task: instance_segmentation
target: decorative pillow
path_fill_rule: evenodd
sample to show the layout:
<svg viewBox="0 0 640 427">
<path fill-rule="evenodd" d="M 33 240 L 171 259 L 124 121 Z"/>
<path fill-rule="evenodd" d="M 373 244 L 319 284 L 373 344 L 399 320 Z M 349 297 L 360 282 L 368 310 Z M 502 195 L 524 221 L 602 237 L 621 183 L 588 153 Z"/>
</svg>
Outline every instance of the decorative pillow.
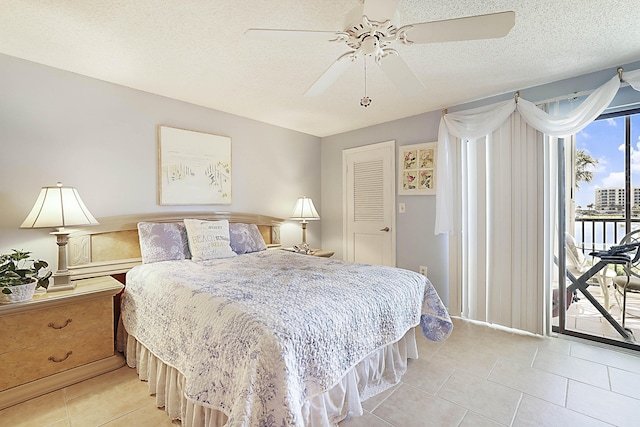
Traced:
<svg viewBox="0 0 640 427">
<path fill-rule="evenodd" d="M 181 260 L 191 258 L 188 245 L 186 229 L 183 223 L 179 222 L 163 223 L 141 222 L 137 224 L 141 254 L 143 263 L 151 263 L 170 260 Z"/>
<path fill-rule="evenodd" d="M 267 247 L 261 234 L 256 224 L 234 223 L 229 225 L 230 239 L 230 244 L 233 251 L 237 254 L 242 254 L 266 250 Z"/>
<path fill-rule="evenodd" d="M 237 254 L 230 248 L 229 225 L 228 220 L 212 221 L 193 219 L 184 219 L 191 254 L 194 261 L 201 261 L 213 259 L 233 257 Z"/>
</svg>

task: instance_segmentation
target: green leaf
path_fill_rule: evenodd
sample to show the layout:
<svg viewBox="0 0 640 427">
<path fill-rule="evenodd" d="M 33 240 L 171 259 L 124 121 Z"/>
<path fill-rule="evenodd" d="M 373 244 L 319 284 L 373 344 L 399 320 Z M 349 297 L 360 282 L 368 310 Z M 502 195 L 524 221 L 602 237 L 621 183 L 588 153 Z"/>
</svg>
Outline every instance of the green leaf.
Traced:
<svg viewBox="0 0 640 427">
<path fill-rule="evenodd" d="M 18 250 L 13 249 L 13 253 L 0 255 L 0 287 L 16 286 L 32 282 L 33 280 L 37 280 L 39 286 L 48 287 L 48 278 L 52 275 L 51 271 L 47 271 L 48 263 L 42 260 L 35 260 L 29 259 L 31 252 Z"/>
<path fill-rule="evenodd" d="M 36 260 L 33 265 L 34 270 L 39 270 L 48 267 L 48 263 L 46 261 L 40 260 Z"/>
</svg>

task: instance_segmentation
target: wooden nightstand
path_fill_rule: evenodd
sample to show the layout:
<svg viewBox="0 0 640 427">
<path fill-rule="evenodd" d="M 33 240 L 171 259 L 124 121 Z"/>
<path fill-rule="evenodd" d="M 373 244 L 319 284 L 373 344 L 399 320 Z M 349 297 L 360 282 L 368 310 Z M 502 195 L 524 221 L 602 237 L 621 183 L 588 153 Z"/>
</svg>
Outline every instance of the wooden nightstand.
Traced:
<svg viewBox="0 0 640 427">
<path fill-rule="evenodd" d="M 326 250 L 320 249 L 312 249 L 312 252 L 308 255 L 313 255 L 313 256 L 329 258 L 333 256 L 335 252 L 333 251 Z"/>
<path fill-rule="evenodd" d="M 328 258 L 334 255 L 334 251 L 325 250 L 321 249 L 311 249 L 311 252 L 304 255 L 311 255 L 319 257 L 324 257 Z M 280 249 L 284 250 L 297 253 L 302 254 L 304 253 L 298 252 L 292 247 L 288 247 L 286 248 L 282 248 Z"/>
<path fill-rule="evenodd" d="M 114 350 L 114 297 L 124 286 L 110 276 L 96 278 L 78 280 L 76 289 L 43 294 L 36 294 L 32 300 L 16 304 L 0 305 L 0 409 L 67 386 L 118 368 L 124 365 L 124 358 Z"/>
</svg>

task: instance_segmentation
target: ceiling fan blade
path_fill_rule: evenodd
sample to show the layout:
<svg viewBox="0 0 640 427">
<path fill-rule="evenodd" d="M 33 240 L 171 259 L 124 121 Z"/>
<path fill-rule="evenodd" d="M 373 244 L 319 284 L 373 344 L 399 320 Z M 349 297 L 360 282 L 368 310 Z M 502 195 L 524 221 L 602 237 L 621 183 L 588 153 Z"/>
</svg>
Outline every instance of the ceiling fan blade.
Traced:
<svg viewBox="0 0 640 427">
<path fill-rule="evenodd" d="M 499 38 L 507 35 L 515 23 L 515 12 L 511 11 L 507 11 L 498 13 L 422 23 L 409 25 L 398 30 L 398 33 L 406 32 L 406 40 L 415 43 L 427 43 L 470 40 L 495 38 Z"/>
<path fill-rule="evenodd" d="M 245 31 L 245 36 L 250 39 L 259 40 L 270 40 L 279 41 L 284 40 L 307 41 L 331 41 L 338 40 L 344 33 L 337 31 L 326 31 L 304 30 L 269 29 L 258 29 L 252 28 Z"/>
<path fill-rule="evenodd" d="M 423 84 L 400 56 L 395 54 L 389 54 L 380 60 L 380 66 L 389 79 L 406 95 L 415 95 L 415 94 L 425 90 Z"/>
<path fill-rule="evenodd" d="M 389 20 L 393 18 L 396 11 L 399 0 L 365 0 L 364 6 L 362 14 L 367 17 L 370 21 L 382 22 Z"/>
<path fill-rule="evenodd" d="M 305 92 L 304 96 L 309 97 L 314 96 L 318 96 L 330 87 L 348 68 L 353 62 L 350 54 L 345 54 L 336 60 L 314 84 Z"/>
</svg>

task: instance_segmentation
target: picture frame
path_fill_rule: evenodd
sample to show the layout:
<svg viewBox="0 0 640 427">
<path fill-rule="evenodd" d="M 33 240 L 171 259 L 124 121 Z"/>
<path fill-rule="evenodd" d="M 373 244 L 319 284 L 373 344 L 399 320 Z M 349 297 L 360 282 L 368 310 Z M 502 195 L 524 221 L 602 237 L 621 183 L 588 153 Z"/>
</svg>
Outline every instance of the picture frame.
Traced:
<svg viewBox="0 0 640 427">
<path fill-rule="evenodd" d="M 231 138 L 213 134 L 176 128 L 167 126 L 158 126 L 158 204 L 163 205 L 191 205 L 232 204 Z"/>
<path fill-rule="evenodd" d="M 398 178 L 398 195 L 436 195 L 436 168 L 437 142 L 424 143 L 400 146 L 398 150 L 399 171 Z"/>
</svg>

